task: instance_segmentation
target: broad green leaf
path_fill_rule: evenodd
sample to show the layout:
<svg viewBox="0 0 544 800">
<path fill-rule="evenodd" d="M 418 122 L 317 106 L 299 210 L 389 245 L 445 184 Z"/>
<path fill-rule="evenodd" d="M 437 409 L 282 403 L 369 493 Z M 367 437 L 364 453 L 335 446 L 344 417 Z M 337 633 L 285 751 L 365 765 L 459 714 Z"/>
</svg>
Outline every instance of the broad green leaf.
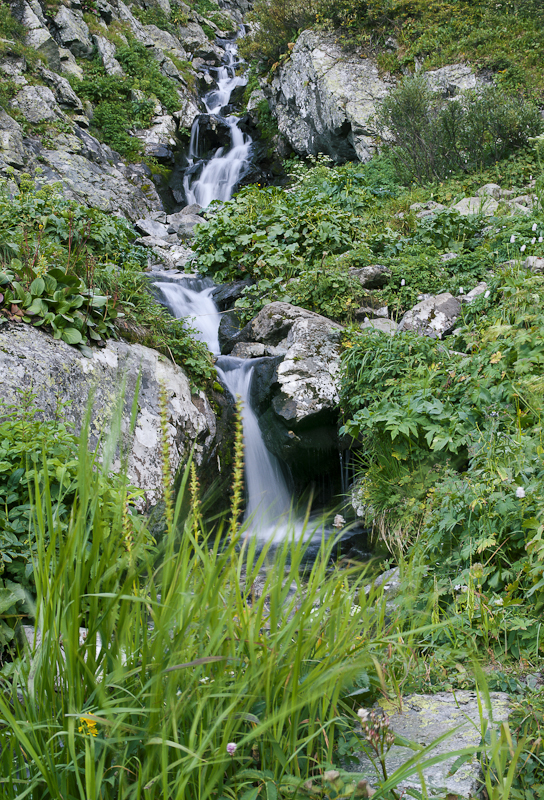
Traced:
<svg viewBox="0 0 544 800">
<path fill-rule="evenodd" d="M 73 345 L 81 343 L 83 338 L 80 332 L 76 329 L 72 327 L 68 327 L 62 331 L 62 340 L 71 345 Z"/>
</svg>

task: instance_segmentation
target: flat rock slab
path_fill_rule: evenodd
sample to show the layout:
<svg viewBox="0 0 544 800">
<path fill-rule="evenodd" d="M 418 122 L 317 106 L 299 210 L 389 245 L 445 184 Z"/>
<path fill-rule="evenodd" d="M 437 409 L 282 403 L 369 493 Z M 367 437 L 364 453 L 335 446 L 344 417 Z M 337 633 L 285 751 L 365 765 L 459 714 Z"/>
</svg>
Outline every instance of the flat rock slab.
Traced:
<svg viewBox="0 0 544 800">
<path fill-rule="evenodd" d="M 442 692 L 435 695 L 414 695 L 404 698 L 402 713 L 398 713 L 390 702 L 383 700 L 378 704 L 388 715 L 391 728 L 395 733 L 426 747 L 447 731 L 458 729 L 434 749 L 429 757 L 439 755 L 469 747 L 477 747 L 482 736 L 477 694 L 471 691 L 461 691 L 456 693 Z M 428 796 L 443 798 L 447 795 L 464 800 L 475 797 L 479 787 L 480 766 L 477 757 L 464 764 L 452 775 L 448 774 L 456 759 L 455 755 L 423 770 Z M 387 755 L 386 762 L 389 777 L 415 754 L 411 748 L 394 745 Z M 490 694 L 493 722 L 498 723 L 507 720 L 510 712 L 508 694 L 495 692 Z M 374 767 L 366 755 L 362 754 L 354 771 L 364 773 L 372 784 L 376 784 Z M 398 788 L 422 790 L 420 777 L 415 773 L 404 781 Z M 489 719 L 488 713 L 484 710 L 485 719 Z"/>
</svg>

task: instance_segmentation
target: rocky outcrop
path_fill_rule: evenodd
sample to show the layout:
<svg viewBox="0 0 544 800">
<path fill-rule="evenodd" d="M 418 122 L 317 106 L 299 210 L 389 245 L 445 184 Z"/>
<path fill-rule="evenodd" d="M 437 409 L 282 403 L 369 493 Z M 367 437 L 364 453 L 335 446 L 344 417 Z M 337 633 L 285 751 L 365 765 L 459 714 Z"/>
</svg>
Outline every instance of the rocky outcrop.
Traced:
<svg viewBox="0 0 544 800">
<path fill-rule="evenodd" d="M 271 83 L 263 86 L 280 131 L 299 155 L 326 153 L 337 162 L 357 159 L 364 162 L 371 158 L 376 148 L 376 135 L 373 120 L 378 104 L 395 85 L 395 81 L 388 75 L 381 74 L 376 61 L 362 51 L 347 51 L 342 48 L 336 35 L 308 30 L 300 34 L 287 60 L 276 69 Z M 475 87 L 479 80 L 470 67 L 464 64 L 454 64 L 426 73 L 430 87 L 446 96 L 453 96 L 460 91 Z"/>
<path fill-rule="evenodd" d="M 423 300 L 404 315 L 399 325 L 399 330 L 410 331 L 433 338 L 441 338 L 452 331 L 461 312 L 461 303 L 449 293 L 443 293 L 436 296 L 430 296 Z"/>
<path fill-rule="evenodd" d="M 385 96 L 394 84 L 391 80 L 381 78 L 376 62 L 371 59 L 362 59 L 358 53 L 345 53 L 337 42 L 334 36 L 305 30 L 297 40 L 290 57 L 277 71 L 269 87 L 265 87 L 272 110 L 277 119 L 279 131 L 286 137 L 296 153 L 302 155 L 326 153 L 339 162 L 356 158 L 363 162 L 369 160 L 375 151 L 374 130 L 371 121 L 377 102 Z"/>
<path fill-rule="evenodd" d="M 419 795 L 423 790 L 421 777 L 425 782 L 425 796 L 432 798 L 448 797 L 466 800 L 476 797 L 481 786 L 480 779 L 481 765 L 476 753 L 481 737 L 482 717 L 490 722 L 492 727 L 503 721 L 507 721 L 510 714 L 510 699 L 506 693 L 498 692 L 489 693 L 490 708 L 481 704 L 479 696 L 475 692 L 463 690 L 454 692 L 442 692 L 432 695 L 411 695 L 403 698 L 401 712 L 395 704 L 387 700 L 380 700 L 377 706 L 378 713 L 386 715 L 393 733 L 424 748 L 449 731 L 450 735 L 432 749 L 431 755 L 437 758 L 438 763 L 426 766 L 419 775 L 415 773 L 405 779 L 398 787 L 399 791 L 415 790 Z M 391 775 L 414 756 L 414 749 L 395 744 L 388 752 L 385 758 L 387 773 Z M 367 755 L 360 754 L 360 763 L 351 768 L 358 773 L 362 772 L 372 785 L 376 785 L 376 771 Z M 447 754 L 464 748 L 474 748 L 475 756 L 460 764 L 455 755 L 448 758 Z"/>
<path fill-rule="evenodd" d="M 162 384 L 168 400 L 166 426 L 171 458 L 171 469 L 174 473 L 187 457 L 194 442 L 196 463 L 200 464 L 209 452 L 215 437 L 215 417 L 204 394 L 192 395 L 188 378 L 182 369 L 152 349 L 110 340 L 103 349 L 94 349 L 92 358 L 86 358 L 76 349 L 29 325 L 8 324 L 0 327 L 0 396 L 8 403 L 19 403 L 18 390 L 30 389 L 36 396 L 35 403 L 47 418 L 54 418 L 63 403 L 63 417 L 78 430 L 91 402 L 90 443 L 93 447 L 108 434 L 118 401 L 123 403 L 121 439 L 128 453 L 128 478 L 132 484 L 144 490 L 146 505 L 153 505 L 160 499 L 162 491 L 162 469 L 160 451 L 161 423 L 159 393 Z M 134 432 L 129 431 L 130 413 L 139 382 L 138 411 Z M 118 469 L 120 465 L 118 460 L 114 466 Z"/>
<path fill-rule="evenodd" d="M 266 380 L 257 380 L 252 392 L 252 400 L 260 416 L 260 425 L 268 449 L 287 463 L 299 474 L 316 474 L 325 469 L 332 452 L 338 449 L 337 420 L 339 398 L 337 381 L 340 357 L 341 326 L 322 316 L 287 303 L 275 302 L 268 305 L 241 331 L 233 353 L 254 357 L 258 355 L 276 355 L 274 366 L 266 365 Z M 260 344 L 264 350 L 254 348 L 255 343 Z"/>
</svg>

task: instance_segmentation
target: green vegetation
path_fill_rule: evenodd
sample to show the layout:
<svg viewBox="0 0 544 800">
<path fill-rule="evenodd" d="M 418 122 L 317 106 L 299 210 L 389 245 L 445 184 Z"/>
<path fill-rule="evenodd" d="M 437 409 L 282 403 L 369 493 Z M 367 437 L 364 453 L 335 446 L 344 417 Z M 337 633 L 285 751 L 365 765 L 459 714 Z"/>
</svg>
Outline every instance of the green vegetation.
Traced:
<svg viewBox="0 0 544 800">
<path fill-rule="evenodd" d="M 479 69 L 491 70 L 506 88 L 518 90 L 540 99 L 544 96 L 544 80 L 541 68 L 541 54 L 544 48 L 544 10 L 539 0 L 478 0 L 350 0 L 316 0 L 303 4 L 290 0 L 256 0 L 253 9 L 253 16 L 260 26 L 243 45 L 244 57 L 259 59 L 265 71 L 281 57 L 288 57 L 288 44 L 295 41 L 299 32 L 313 26 L 336 30 L 347 47 L 361 47 L 367 54 L 378 56 L 383 69 L 399 73 L 406 68 L 414 70 L 416 58 L 427 70 L 453 63 L 469 61 Z M 387 41 L 394 37 L 397 46 L 394 50 Z"/>
<path fill-rule="evenodd" d="M 92 123 L 95 130 L 105 142 L 129 160 L 135 160 L 142 154 L 142 143 L 129 133 L 131 129 L 145 128 L 150 125 L 157 99 L 170 112 L 176 111 L 180 104 L 176 82 L 161 73 L 158 63 L 142 43 L 132 40 L 130 44 L 117 47 L 116 57 L 127 74 L 123 77 L 107 75 L 101 62 L 97 60 L 85 64 L 85 76 L 82 82 L 72 77 L 72 85 L 79 96 L 92 102 L 95 106 Z M 142 99 L 134 99 L 135 94 L 142 94 Z"/>
<path fill-rule="evenodd" d="M 19 194 L 13 199 L 5 182 L 0 188 L 0 324 L 8 320 L 19 321 L 50 329 L 54 336 L 87 352 L 88 345 L 120 333 L 130 339 L 158 349 L 184 367 L 195 382 L 201 384 L 214 376 L 212 361 L 205 345 L 194 340 L 183 321 L 173 319 L 149 294 L 144 267 L 147 263 L 147 251 L 132 244 L 136 234 L 126 219 L 80 205 L 63 197 L 56 186 L 47 186 L 38 190 L 28 175 L 20 178 Z"/>
<path fill-rule="evenodd" d="M 31 500 L 28 511 L 35 543 L 32 560 L 36 594 L 31 613 L 42 633 L 31 660 L 28 644 L 21 647 L 19 658 L 3 667 L 0 701 L 0 779 L 6 800 L 21 797 L 60 800 L 65 797 L 107 799 L 158 798 L 256 797 L 264 790 L 268 797 L 299 799 L 315 796 L 368 797 L 359 775 L 345 772 L 342 765 L 354 749 L 367 750 L 380 759 L 394 741 L 384 720 L 370 720 L 379 731 L 379 743 L 364 720 L 361 725 L 356 711 L 385 689 L 385 672 L 379 665 L 387 660 L 391 674 L 405 661 L 421 628 L 404 629 L 401 619 L 386 619 L 383 590 L 364 591 L 364 570 L 329 565 L 334 542 L 325 543 L 312 566 L 305 565 L 303 539 L 257 550 L 256 539 L 246 539 L 233 504 L 229 538 L 208 532 L 202 522 L 195 473 L 187 466 L 177 500 L 165 486 L 166 529 L 156 548 L 150 547 L 145 525 L 128 513 L 122 494 L 129 490 L 119 478 L 121 502 L 103 503 L 104 487 L 111 481 L 110 460 L 88 457 L 85 431 L 81 439 L 74 481 L 66 491 L 54 490 L 36 468 L 25 476 Z M 433 756 L 433 742 L 390 776 L 377 774 L 386 798 L 400 798 L 394 786 Z M 485 758 L 510 766 L 507 726 L 499 736 L 492 734 Z M 190 510 L 184 520 L 180 514 L 185 486 L 190 485 Z M 235 484 L 241 480 L 242 449 L 237 445 Z M 267 565 L 260 593 L 251 587 Z M 10 618 L 7 588 L 2 597 L 5 619 Z M 115 452 L 115 436 L 105 444 L 104 454 Z M 456 752 L 458 756 L 472 756 L 476 748 Z M 163 457 L 168 465 L 168 449 L 163 440 Z"/>
<path fill-rule="evenodd" d="M 498 85 L 462 93 L 454 99 L 447 99 L 431 89 L 424 77 L 419 75 L 404 79 L 383 101 L 377 115 L 378 129 L 387 145 L 389 153 L 401 178 L 406 182 L 413 180 L 420 182 L 443 179 L 459 171 L 473 172 L 499 161 L 514 150 L 527 145 L 530 138 L 541 132 L 542 122 L 537 106 L 518 96 L 509 95 Z"/>
</svg>

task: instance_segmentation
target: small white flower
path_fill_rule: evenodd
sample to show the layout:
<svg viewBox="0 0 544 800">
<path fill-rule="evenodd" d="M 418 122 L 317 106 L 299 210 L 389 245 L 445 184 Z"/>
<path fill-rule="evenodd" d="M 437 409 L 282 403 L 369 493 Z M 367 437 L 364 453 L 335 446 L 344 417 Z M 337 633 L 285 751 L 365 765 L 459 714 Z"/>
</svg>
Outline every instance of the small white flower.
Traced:
<svg viewBox="0 0 544 800">
<path fill-rule="evenodd" d="M 338 514 L 334 516 L 333 527 L 337 528 L 338 529 L 342 528 L 345 524 L 345 520 L 343 516 L 339 514 Z"/>
<path fill-rule="evenodd" d="M 237 748 L 237 744 L 232 742 L 231 742 L 226 745 L 226 750 L 229 755 L 233 756 L 235 753 Z"/>
<path fill-rule="evenodd" d="M 510 243 L 512 244 L 514 243 L 516 238 L 515 235 L 512 235 L 510 239 Z"/>
<path fill-rule="evenodd" d="M 462 592 L 466 592 L 468 588 L 466 585 L 464 585 L 458 584 L 454 586 L 454 590 L 457 591 Z"/>
<path fill-rule="evenodd" d="M 518 486 L 516 490 L 516 496 L 518 499 L 522 499 L 525 498 L 526 494 L 524 489 L 520 486 Z"/>
<path fill-rule="evenodd" d="M 205 684 L 209 682 L 210 680 L 210 678 L 208 677 L 204 677 L 200 679 L 199 678 L 199 682 Z"/>
<path fill-rule="evenodd" d="M 503 606 L 504 602 L 502 598 L 495 598 L 493 602 L 494 602 L 495 605 L 499 606 Z"/>
<path fill-rule="evenodd" d="M 459 294 L 464 294 L 464 289 L 463 287 L 459 287 Z"/>
<path fill-rule="evenodd" d="M 355 605 L 351 607 L 350 612 L 350 616 L 354 616 L 359 613 L 360 613 L 361 609 L 361 607 L 357 605 Z"/>
<path fill-rule="evenodd" d="M 533 246 L 536 242 L 536 237 L 533 237 L 531 241 L 531 243 Z"/>
<path fill-rule="evenodd" d="M 520 251 L 521 252 L 523 253 L 526 249 L 526 245 L 525 244 L 521 246 Z"/>
<path fill-rule="evenodd" d="M 543 242 L 543 238 L 541 235 L 538 240 L 539 243 L 542 243 Z"/>
<path fill-rule="evenodd" d="M 532 226 L 532 230 L 533 232 L 537 230 L 537 223 L 534 223 Z"/>
<path fill-rule="evenodd" d="M 369 719 L 370 715 L 369 711 L 368 710 L 364 708 L 360 708 L 357 713 L 357 715 L 361 721 L 361 722 L 365 722 Z"/>
<path fill-rule="evenodd" d="M 486 299 L 490 297 L 490 290 L 486 290 L 484 294 L 484 298 Z"/>
<path fill-rule="evenodd" d="M 401 282 L 401 286 L 405 286 L 406 283 L 404 278 L 403 280 L 402 278 Z"/>
</svg>

